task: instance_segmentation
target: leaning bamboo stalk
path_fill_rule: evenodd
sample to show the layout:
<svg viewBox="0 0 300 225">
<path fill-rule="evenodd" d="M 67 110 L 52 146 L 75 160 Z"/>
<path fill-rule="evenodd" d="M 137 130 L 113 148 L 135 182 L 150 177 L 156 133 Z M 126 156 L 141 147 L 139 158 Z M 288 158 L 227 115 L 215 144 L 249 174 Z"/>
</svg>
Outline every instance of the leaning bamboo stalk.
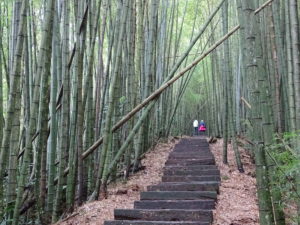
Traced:
<svg viewBox="0 0 300 225">
<path fill-rule="evenodd" d="M 258 8 L 256 9 L 254 13 L 255 15 L 262 11 L 264 9 L 271 4 L 274 0 L 270 0 L 266 2 Z"/>
<path fill-rule="evenodd" d="M 108 107 L 106 116 L 105 121 L 106 121 L 104 129 L 103 148 L 101 152 L 101 155 L 99 164 L 99 168 L 97 174 L 97 178 L 96 184 L 95 193 L 96 199 L 98 196 L 98 192 L 100 188 L 101 184 L 100 179 L 102 175 L 106 168 L 107 155 L 109 151 L 109 147 L 110 135 L 112 134 L 113 114 L 114 107 L 116 103 L 116 98 L 115 100 L 118 79 L 120 78 L 119 68 L 121 61 L 122 48 L 123 36 L 125 31 L 126 23 L 125 23 L 128 13 L 128 5 L 130 4 L 130 0 L 127 0 L 123 6 L 120 4 L 122 8 L 122 15 L 118 19 L 124 22 L 120 26 L 120 31 L 115 33 L 117 40 L 114 68 L 112 74 L 111 81 L 109 89 L 108 102 Z M 82 160 L 84 159 L 82 156 Z"/>
<path fill-rule="evenodd" d="M 169 74 L 164 83 L 165 83 L 171 79 L 174 75 L 186 57 L 190 52 L 193 47 L 199 39 L 204 32 L 211 21 L 220 9 L 223 4 L 226 0 L 222 0 L 216 8 L 211 14 L 202 27 L 201 27 L 199 32 L 196 37 L 192 40 L 190 45 L 185 51 L 181 57 L 175 65 Z M 122 119 L 115 125 L 113 126 L 112 131 L 113 132 L 120 128 L 123 124 L 127 122 L 131 117 L 135 115 L 135 113 L 142 109 L 145 105 L 143 105 L 143 101 L 140 105 L 135 108 Z M 81 155 L 83 159 L 84 159 L 100 145 L 102 144 L 103 140 L 102 136 L 87 150 Z M 148 101 L 146 104 L 149 103 Z"/>
<path fill-rule="evenodd" d="M 145 99 L 143 103 L 146 101 L 148 102 L 146 104 L 152 101 L 148 106 L 146 108 L 141 117 L 132 130 L 114 158 L 109 167 L 106 174 L 104 174 L 103 181 L 104 184 L 107 180 L 111 170 L 116 166 L 118 161 L 124 153 L 127 147 L 132 140 L 135 134 L 139 128 L 149 112 L 150 112 L 155 103 L 156 102 L 151 100 L 156 99 L 162 92 L 170 86 L 177 80 L 194 67 L 220 45 L 225 41 L 232 35 L 240 28 L 240 26 L 236 26 L 228 33 L 221 39 L 212 46 L 203 54 L 199 57 L 170 80 L 164 84 L 151 95 L 147 98 Z"/>
<path fill-rule="evenodd" d="M 239 29 L 240 29 L 240 25 L 235 26 L 230 32 L 217 42 L 204 53 L 200 56 L 190 65 L 180 72 L 180 73 L 170 80 L 162 85 L 160 88 L 155 91 L 141 103 L 137 106 L 130 112 L 126 115 L 116 124 L 112 127 L 112 132 L 114 132 L 118 129 L 130 119 L 139 111 L 144 107 L 152 100 L 159 96 L 164 90 L 172 84 L 171 80 L 174 82 L 182 76 L 193 67 L 202 60 L 208 55 L 216 48 L 220 45 Z M 84 152 L 81 156 L 84 159 L 95 150 L 103 143 L 103 137 L 100 137 L 95 143 Z M 255 11 L 255 15 L 261 11 L 273 1 L 274 0 L 269 0 L 268 2 L 264 4 Z M 69 168 L 66 168 L 64 172 L 65 175 L 67 175 L 69 171 Z M 196 63 L 194 62 L 199 61 Z M 175 78 L 178 77 L 177 79 Z"/>
<path fill-rule="evenodd" d="M 121 119 L 118 123 L 113 126 L 112 131 L 113 132 L 117 130 L 133 116 L 139 111 L 143 108 L 152 100 L 161 94 L 164 90 L 187 72 L 202 60 L 216 48 L 220 45 L 226 40 L 234 33 L 238 30 L 240 29 L 240 25 L 237 25 L 221 39 L 212 46 L 204 53 L 200 56 L 191 64 L 182 71 L 179 74 L 163 84 L 160 88 L 155 91 L 149 96 L 139 105 L 134 108 L 134 109 Z M 99 146 L 103 142 L 103 138 L 101 137 L 88 149 L 80 156 L 84 159 Z M 255 14 L 257 14 L 267 7 L 270 4 L 275 0 L 270 0 L 265 3 L 255 10 Z M 218 11 L 225 1 L 222 1 L 216 9 L 214 13 L 211 15 L 213 15 Z M 187 50 L 184 55 L 188 54 Z M 201 29 L 201 30 L 205 29 L 205 26 Z M 193 42 L 195 42 L 195 38 Z M 178 67 L 175 69 L 178 69 L 179 65 Z"/>
<path fill-rule="evenodd" d="M 241 101 L 250 109 L 252 108 L 251 104 L 243 97 L 241 97 Z"/>
<path fill-rule="evenodd" d="M 141 103 L 125 116 L 119 122 L 113 126 L 112 131 L 113 132 L 120 128 L 120 127 L 130 119 L 139 111 L 143 108 L 150 102 L 158 97 L 165 90 L 177 80 L 181 77 L 187 72 L 195 66 L 213 51 L 220 45 L 225 41 L 238 30 L 240 29 L 240 25 L 239 25 L 235 27 L 227 34 L 212 46 L 204 53 L 195 60 L 188 66 L 167 82 L 164 83 L 160 88 L 155 91 Z M 84 159 L 101 145 L 103 141 L 103 137 L 101 137 L 88 149 L 81 155 L 82 159 Z M 65 168 L 64 175 L 67 175 L 69 171 L 69 168 Z M 58 178 L 56 178 L 55 181 L 56 183 Z"/>
<path fill-rule="evenodd" d="M 113 126 L 112 130 L 113 132 L 120 128 L 123 124 L 127 122 L 130 118 L 143 108 L 151 101 L 158 97 L 159 95 L 187 72 L 195 66 L 214 50 L 232 35 L 240 28 L 240 25 L 239 25 L 235 27 L 227 34 L 221 39 L 212 46 L 204 53 L 200 56 L 188 66 L 171 79 L 163 84 L 160 88 L 155 91 L 149 96 L 141 103 L 125 116 L 116 124 Z M 89 149 L 84 152 L 81 156 L 83 159 L 85 158 L 92 152 L 103 142 L 103 138 L 102 137 L 96 141 Z"/>
<path fill-rule="evenodd" d="M 102 184 L 106 185 L 108 179 L 110 174 L 115 167 L 116 167 L 119 160 L 125 152 L 127 148 L 132 141 L 135 135 L 147 117 L 149 113 L 153 107 L 155 105 L 156 101 L 152 101 L 146 108 L 137 122 L 129 133 L 127 138 L 120 148 L 110 164 L 109 164 L 108 168 L 103 175 L 102 182 Z"/>
</svg>

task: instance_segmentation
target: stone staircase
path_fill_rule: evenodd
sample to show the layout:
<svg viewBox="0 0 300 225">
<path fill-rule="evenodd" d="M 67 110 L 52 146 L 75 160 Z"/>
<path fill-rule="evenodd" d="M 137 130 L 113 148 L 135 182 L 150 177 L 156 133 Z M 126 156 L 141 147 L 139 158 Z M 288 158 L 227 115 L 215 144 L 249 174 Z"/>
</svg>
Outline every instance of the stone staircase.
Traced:
<svg viewBox="0 0 300 225">
<path fill-rule="evenodd" d="M 165 164 L 164 171 L 161 184 L 148 186 L 147 191 L 140 194 L 140 201 L 135 201 L 134 205 L 134 209 L 115 209 L 114 214 L 115 221 L 105 221 L 104 225 L 207 225 L 211 224 L 213 217 L 212 211 L 215 207 L 215 203 L 219 189 L 220 173 L 215 164 L 214 157 L 210 151 L 206 139 L 200 138 L 192 138 L 188 139 L 182 139 L 174 148 Z"/>
</svg>

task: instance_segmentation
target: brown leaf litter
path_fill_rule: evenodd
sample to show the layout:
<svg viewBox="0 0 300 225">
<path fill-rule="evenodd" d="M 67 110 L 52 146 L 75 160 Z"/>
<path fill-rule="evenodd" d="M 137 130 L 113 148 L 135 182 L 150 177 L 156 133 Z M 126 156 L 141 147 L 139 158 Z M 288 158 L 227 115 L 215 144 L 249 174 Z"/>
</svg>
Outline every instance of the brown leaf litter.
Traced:
<svg viewBox="0 0 300 225">
<path fill-rule="evenodd" d="M 164 165 L 170 152 L 171 152 L 178 140 L 173 138 L 166 143 L 159 143 L 153 150 L 146 153 L 142 161 L 142 165 L 146 168 L 130 176 L 127 182 L 119 182 L 108 185 L 108 198 L 103 200 L 84 204 L 84 205 L 78 208 L 71 214 L 67 220 L 59 222 L 55 225 L 103 225 L 105 220 L 113 220 L 113 212 L 115 208 L 133 208 L 134 201 L 139 200 L 140 194 L 141 191 L 145 191 L 147 186 L 158 184 L 161 180 Z"/>
<path fill-rule="evenodd" d="M 221 172 L 221 180 L 220 193 L 218 197 L 218 202 L 214 211 L 214 220 L 213 225 L 259 225 L 257 200 L 256 191 L 255 168 L 245 150 L 239 148 L 244 166 L 245 173 L 239 173 L 236 167 L 234 155 L 231 145 L 229 145 L 228 152 L 228 157 L 229 165 L 222 164 L 222 146 L 223 142 L 220 138 L 217 143 L 210 145 L 211 150 L 215 156 L 217 164 Z M 70 218 L 63 222 L 59 222 L 55 225 L 103 225 L 104 220 L 113 220 L 113 212 L 115 208 L 133 208 L 133 202 L 139 199 L 140 191 L 145 191 L 147 186 L 157 184 L 161 181 L 162 173 L 164 164 L 169 154 L 174 146 L 178 141 L 174 139 L 170 139 L 168 143 L 162 143 L 157 145 L 154 150 L 147 153 L 142 161 L 142 165 L 146 168 L 131 176 L 127 182 L 119 182 L 115 184 L 110 184 L 108 188 L 109 195 L 108 199 L 87 203 L 75 210 L 72 215 L 69 215 Z"/>
<path fill-rule="evenodd" d="M 218 196 L 218 202 L 214 211 L 214 220 L 213 225 L 259 225 L 259 214 L 257 200 L 256 190 L 255 167 L 251 161 L 250 157 L 244 149 L 240 148 L 239 149 L 245 172 L 246 173 L 239 173 L 236 166 L 234 153 L 231 144 L 228 145 L 228 165 L 224 165 L 222 161 L 222 156 L 223 140 L 219 139 L 217 143 L 210 145 L 210 148 L 215 157 L 217 165 L 220 170 L 221 176 L 220 194 Z"/>
</svg>

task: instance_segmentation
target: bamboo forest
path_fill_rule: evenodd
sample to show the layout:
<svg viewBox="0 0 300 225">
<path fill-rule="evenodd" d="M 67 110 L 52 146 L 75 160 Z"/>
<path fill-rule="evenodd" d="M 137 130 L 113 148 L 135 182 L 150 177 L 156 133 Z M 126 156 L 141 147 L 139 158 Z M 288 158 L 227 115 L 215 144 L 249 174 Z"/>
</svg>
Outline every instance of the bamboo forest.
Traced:
<svg viewBox="0 0 300 225">
<path fill-rule="evenodd" d="M 300 224 L 300 23 L 300 2 L 295 0 L 60 0 L 0 0 L 0 225 L 35 224 L 53 224 L 65 218 L 77 208 L 90 202 L 102 201 L 109 196 L 108 185 L 119 180 L 125 180 L 143 168 L 141 161 L 147 152 L 170 137 L 190 137 L 194 140 L 203 140 L 193 136 L 193 120 L 205 120 L 207 128 L 205 135 L 207 139 L 224 140 L 220 151 L 223 166 L 234 162 L 236 172 L 246 174 L 240 151 L 242 143 L 254 166 L 259 224 L 268 225 Z M 109 224 L 196 224 L 207 225 L 212 223 L 177 223 L 173 222 L 155 223 L 104 223 Z M 233 147 L 234 160 L 229 159 L 229 144 Z"/>
</svg>

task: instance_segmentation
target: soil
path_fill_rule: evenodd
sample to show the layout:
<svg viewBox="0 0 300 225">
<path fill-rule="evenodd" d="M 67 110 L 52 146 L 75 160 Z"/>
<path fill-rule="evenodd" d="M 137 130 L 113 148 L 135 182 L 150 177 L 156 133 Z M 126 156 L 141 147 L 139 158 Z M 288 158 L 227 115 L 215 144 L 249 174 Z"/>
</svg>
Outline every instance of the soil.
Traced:
<svg viewBox="0 0 300 225">
<path fill-rule="evenodd" d="M 256 190 L 255 167 L 251 161 L 249 154 L 244 149 L 240 148 L 239 149 L 245 172 L 241 174 L 238 170 L 235 161 L 234 153 L 231 145 L 228 146 L 228 165 L 224 165 L 222 161 L 222 156 L 223 140 L 219 139 L 215 144 L 211 144 L 210 148 L 215 157 L 217 166 L 220 170 L 221 176 L 220 194 L 218 196 L 218 200 L 214 214 L 214 220 L 213 225 L 259 225 L 259 215 Z"/>
<path fill-rule="evenodd" d="M 113 212 L 115 208 L 133 208 L 133 202 L 139 200 L 140 192 L 145 191 L 147 186 L 160 183 L 164 164 L 170 152 L 178 140 L 173 138 L 168 140 L 168 143 L 161 143 L 156 146 L 155 149 L 147 153 L 142 161 L 142 165 L 146 168 L 133 175 L 131 175 L 127 182 L 119 182 L 109 185 L 108 190 L 108 198 L 104 200 L 87 203 L 77 209 L 60 222 L 55 225 L 103 225 L 104 220 L 113 220 Z M 259 225 L 258 218 L 258 211 L 256 191 L 255 168 L 250 159 L 249 155 L 242 149 L 240 149 L 242 159 L 244 166 L 245 173 L 239 173 L 235 164 L 234 152 L 229 144 L 228 155 L 229 166 L 222 163 L 222 139 L 219 139 L 216 144 L 211 144 L 211 150 L 215 156 L 217 164 L 221 172 L 221 180 L 220 193 L 214 214 L 214 221 L 213 225 Z"/>
</svg>

